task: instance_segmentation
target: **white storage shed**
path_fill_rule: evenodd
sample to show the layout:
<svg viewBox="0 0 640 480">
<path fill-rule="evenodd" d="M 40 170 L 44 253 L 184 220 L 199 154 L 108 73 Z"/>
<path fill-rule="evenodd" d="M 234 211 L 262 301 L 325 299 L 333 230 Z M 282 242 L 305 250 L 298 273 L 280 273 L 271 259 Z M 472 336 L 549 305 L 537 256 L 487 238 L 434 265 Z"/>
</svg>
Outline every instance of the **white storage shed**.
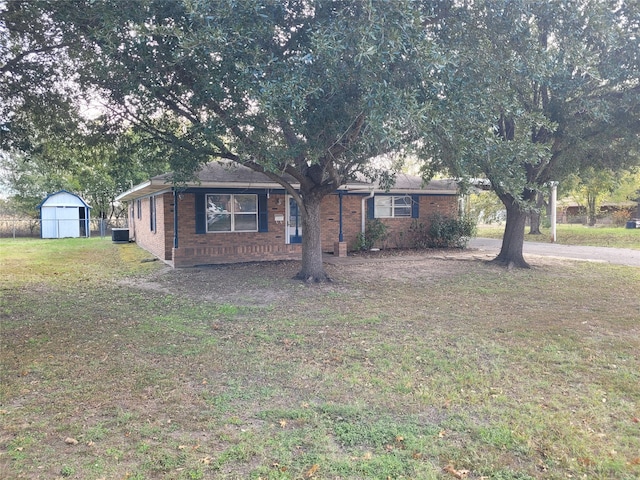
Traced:
<svg viewBox="0 0 640 480">
<path fill-rule="evenodd" d="M 90 237 L 90 206 L 79 196 L 64 190 L 46 196 L 46 198 L 37 206 L 40 211 L 41 234 L 41 238 L 67 238 Z"/>
</svg>

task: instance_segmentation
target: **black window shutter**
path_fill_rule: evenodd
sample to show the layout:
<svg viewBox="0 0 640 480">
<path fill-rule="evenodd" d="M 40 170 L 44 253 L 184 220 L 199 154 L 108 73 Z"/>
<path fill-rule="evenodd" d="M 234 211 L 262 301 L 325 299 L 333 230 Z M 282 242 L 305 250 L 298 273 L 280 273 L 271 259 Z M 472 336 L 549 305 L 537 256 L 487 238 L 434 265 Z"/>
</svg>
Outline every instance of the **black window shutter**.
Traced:
<svg viewBox="0 0 640 480">
<path fill-rule="evenodd" d="M 374 219 L 375 217 L 374 213 L 375 215 L 374 208 L 375 208 L 374 197 L 372 197 L 367 199 L 367 219 Z"/>
<path fill-rule="evenodd" d="M 258 194 L 258 232 L 268 232 L 268 219 L 267 198 L 267 194 Z"/>
<path fill-rule="evenodd" d="M 206 233 L 206 195 L 203 193 L 195 193 L 195 220 L 196 234 L 202 234 Z"/>
<path fill-rule="evenodd" d="M 414 218 L 419 218 L 419 204 L 420 196 L 418 195 L 413 195 L 411 196 L 412 200 L 412 208 L 411 217 Z"/>
</svg>

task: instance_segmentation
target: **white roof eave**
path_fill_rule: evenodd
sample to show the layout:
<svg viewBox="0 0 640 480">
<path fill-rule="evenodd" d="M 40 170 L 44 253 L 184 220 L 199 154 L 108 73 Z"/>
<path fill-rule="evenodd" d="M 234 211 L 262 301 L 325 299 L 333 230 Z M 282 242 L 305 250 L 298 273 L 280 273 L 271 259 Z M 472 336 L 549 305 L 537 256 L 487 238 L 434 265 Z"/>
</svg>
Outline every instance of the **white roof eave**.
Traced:
<svg viewBox="0 0 640 480">
<path fill-rule="evenodd" d="M 455 195 L 459 193 L 456 189 L 401 189 L 393 188 L 388 191 L 381 190 L 372 186 L 368 186 L 360 184 L 348 184 L 342 186 L 338 189 L 346 192 L 357 193 L 394 194 L 412 194 L 445 195 Z M 152 179 L 136 186 L 122 193 L 115 198 L 116 201 L 131 201 L 135 199 L 166 192 L 171 191 L 173 186 L 165 181 L 155 180 Z M 187 183 L 184 188 L 204 188 L 249 189 L 253 188 L 258 189 L 284 189 L 282 185 L 275 183 L 240 183 L 218 182 L 202 182 L 198 183 Z M 293 187 L 298 189 L 300 185 L 294 184 Z"/>
</svg>

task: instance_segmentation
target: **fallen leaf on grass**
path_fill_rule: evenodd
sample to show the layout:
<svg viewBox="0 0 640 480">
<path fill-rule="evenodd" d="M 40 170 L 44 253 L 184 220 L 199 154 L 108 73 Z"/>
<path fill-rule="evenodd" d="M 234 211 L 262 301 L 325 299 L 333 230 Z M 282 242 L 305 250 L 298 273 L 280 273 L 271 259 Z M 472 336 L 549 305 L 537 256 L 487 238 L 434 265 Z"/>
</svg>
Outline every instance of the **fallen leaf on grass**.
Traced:
<svg viewBox="0 0 640 480">
<path fill-rule="evenodd" d="M 445 467 L 444 467 L 443 471 L 452 475 L 456 478 L 459 479 L 463 479 L 467 478 L 469 474 L 469 470 L 463 470 L 465 469 L 457 470 L 453 467 L 454 466 L 450 464 Z"/>
<path fill-rule="evenodd" d="M 76 445 L 79 443 L 77 439 L 70 437 L 68 437 L 64 440 L 66 444 L 71 445 Z"/>
<path fill-rule="evenodd" d="M 438 433 L 438 437 L 440 438 L 444 438 L 446 435 L 446 430 L 442 430 Z"/>
<path fill-rule="evenodd" d="M 208 465 L 210 464 L 212 460 L 210 456 L 209 458 L 208 456 L 201 459 L 200 458 L 200 462 L 206 465 Z"/>
<path fill-rule="evenodd" d="M 634 457 L 629 463 L 632 465 L 640 465 L 640 457 Z"/>
<path fill-rule="evenodd" d="M 287 421 L 285 419 L 281 419 L 279 422 L 280 425 L 282 429 L 286 428 L 287 424 Z"/>
<path fill-rule="evenodd" d="M 272 464 L 272 468 L 278 469 L 279 471 L 285 473 L 288 469 L 289 468 L 285 466 L 281 466 L 278 462 L 273 462 Z"/>
<path fill-rule="evenodd" d="M 306 479 L 312 478 L 319 469 L 319 465 L 318 464 L 315 464 L 304 474 L 304 478 L 308 478 Z"/>
</svg>

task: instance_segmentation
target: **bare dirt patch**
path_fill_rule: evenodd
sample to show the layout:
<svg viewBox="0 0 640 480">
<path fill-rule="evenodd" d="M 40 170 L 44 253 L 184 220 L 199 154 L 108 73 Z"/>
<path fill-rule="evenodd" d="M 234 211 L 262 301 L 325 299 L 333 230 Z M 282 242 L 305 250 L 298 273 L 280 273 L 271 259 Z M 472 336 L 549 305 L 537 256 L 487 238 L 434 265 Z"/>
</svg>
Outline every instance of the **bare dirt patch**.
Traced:
<svg viewBox="0 0 640 480">
<path fill-rule="evenodd" d="M 301 265 L 296 261 L 276 261 L 204 266 L 191 268 L 177 269 L 166 267 L 142 278 L 121 280 L 124 284 L 138 288 L 216 303 L 232 303 L 237 305 L 260 306 L 272 305 L 287 300 L 293 292 L 298 297 L 322 295 L 330 291 L 338 292 L 348 287 L 351 292 L 374 282 L 386 281 L 399 282 L 428 282 L 458 275 L 468 270 L 470 262 L 474 264 L 490 261 L 494 255 L 474 250 L 436 250 L 426 251 L 404 250 L 389 250 L 352 254 L 345 258 L 340 258 L 329 255 L 325 256 L 325 268 L 333 282 L 309 286 L 293 278 Z M 533 266 L 537 268 L 559 263 L 565 260 L 536 257 Z"/>
</svg>

